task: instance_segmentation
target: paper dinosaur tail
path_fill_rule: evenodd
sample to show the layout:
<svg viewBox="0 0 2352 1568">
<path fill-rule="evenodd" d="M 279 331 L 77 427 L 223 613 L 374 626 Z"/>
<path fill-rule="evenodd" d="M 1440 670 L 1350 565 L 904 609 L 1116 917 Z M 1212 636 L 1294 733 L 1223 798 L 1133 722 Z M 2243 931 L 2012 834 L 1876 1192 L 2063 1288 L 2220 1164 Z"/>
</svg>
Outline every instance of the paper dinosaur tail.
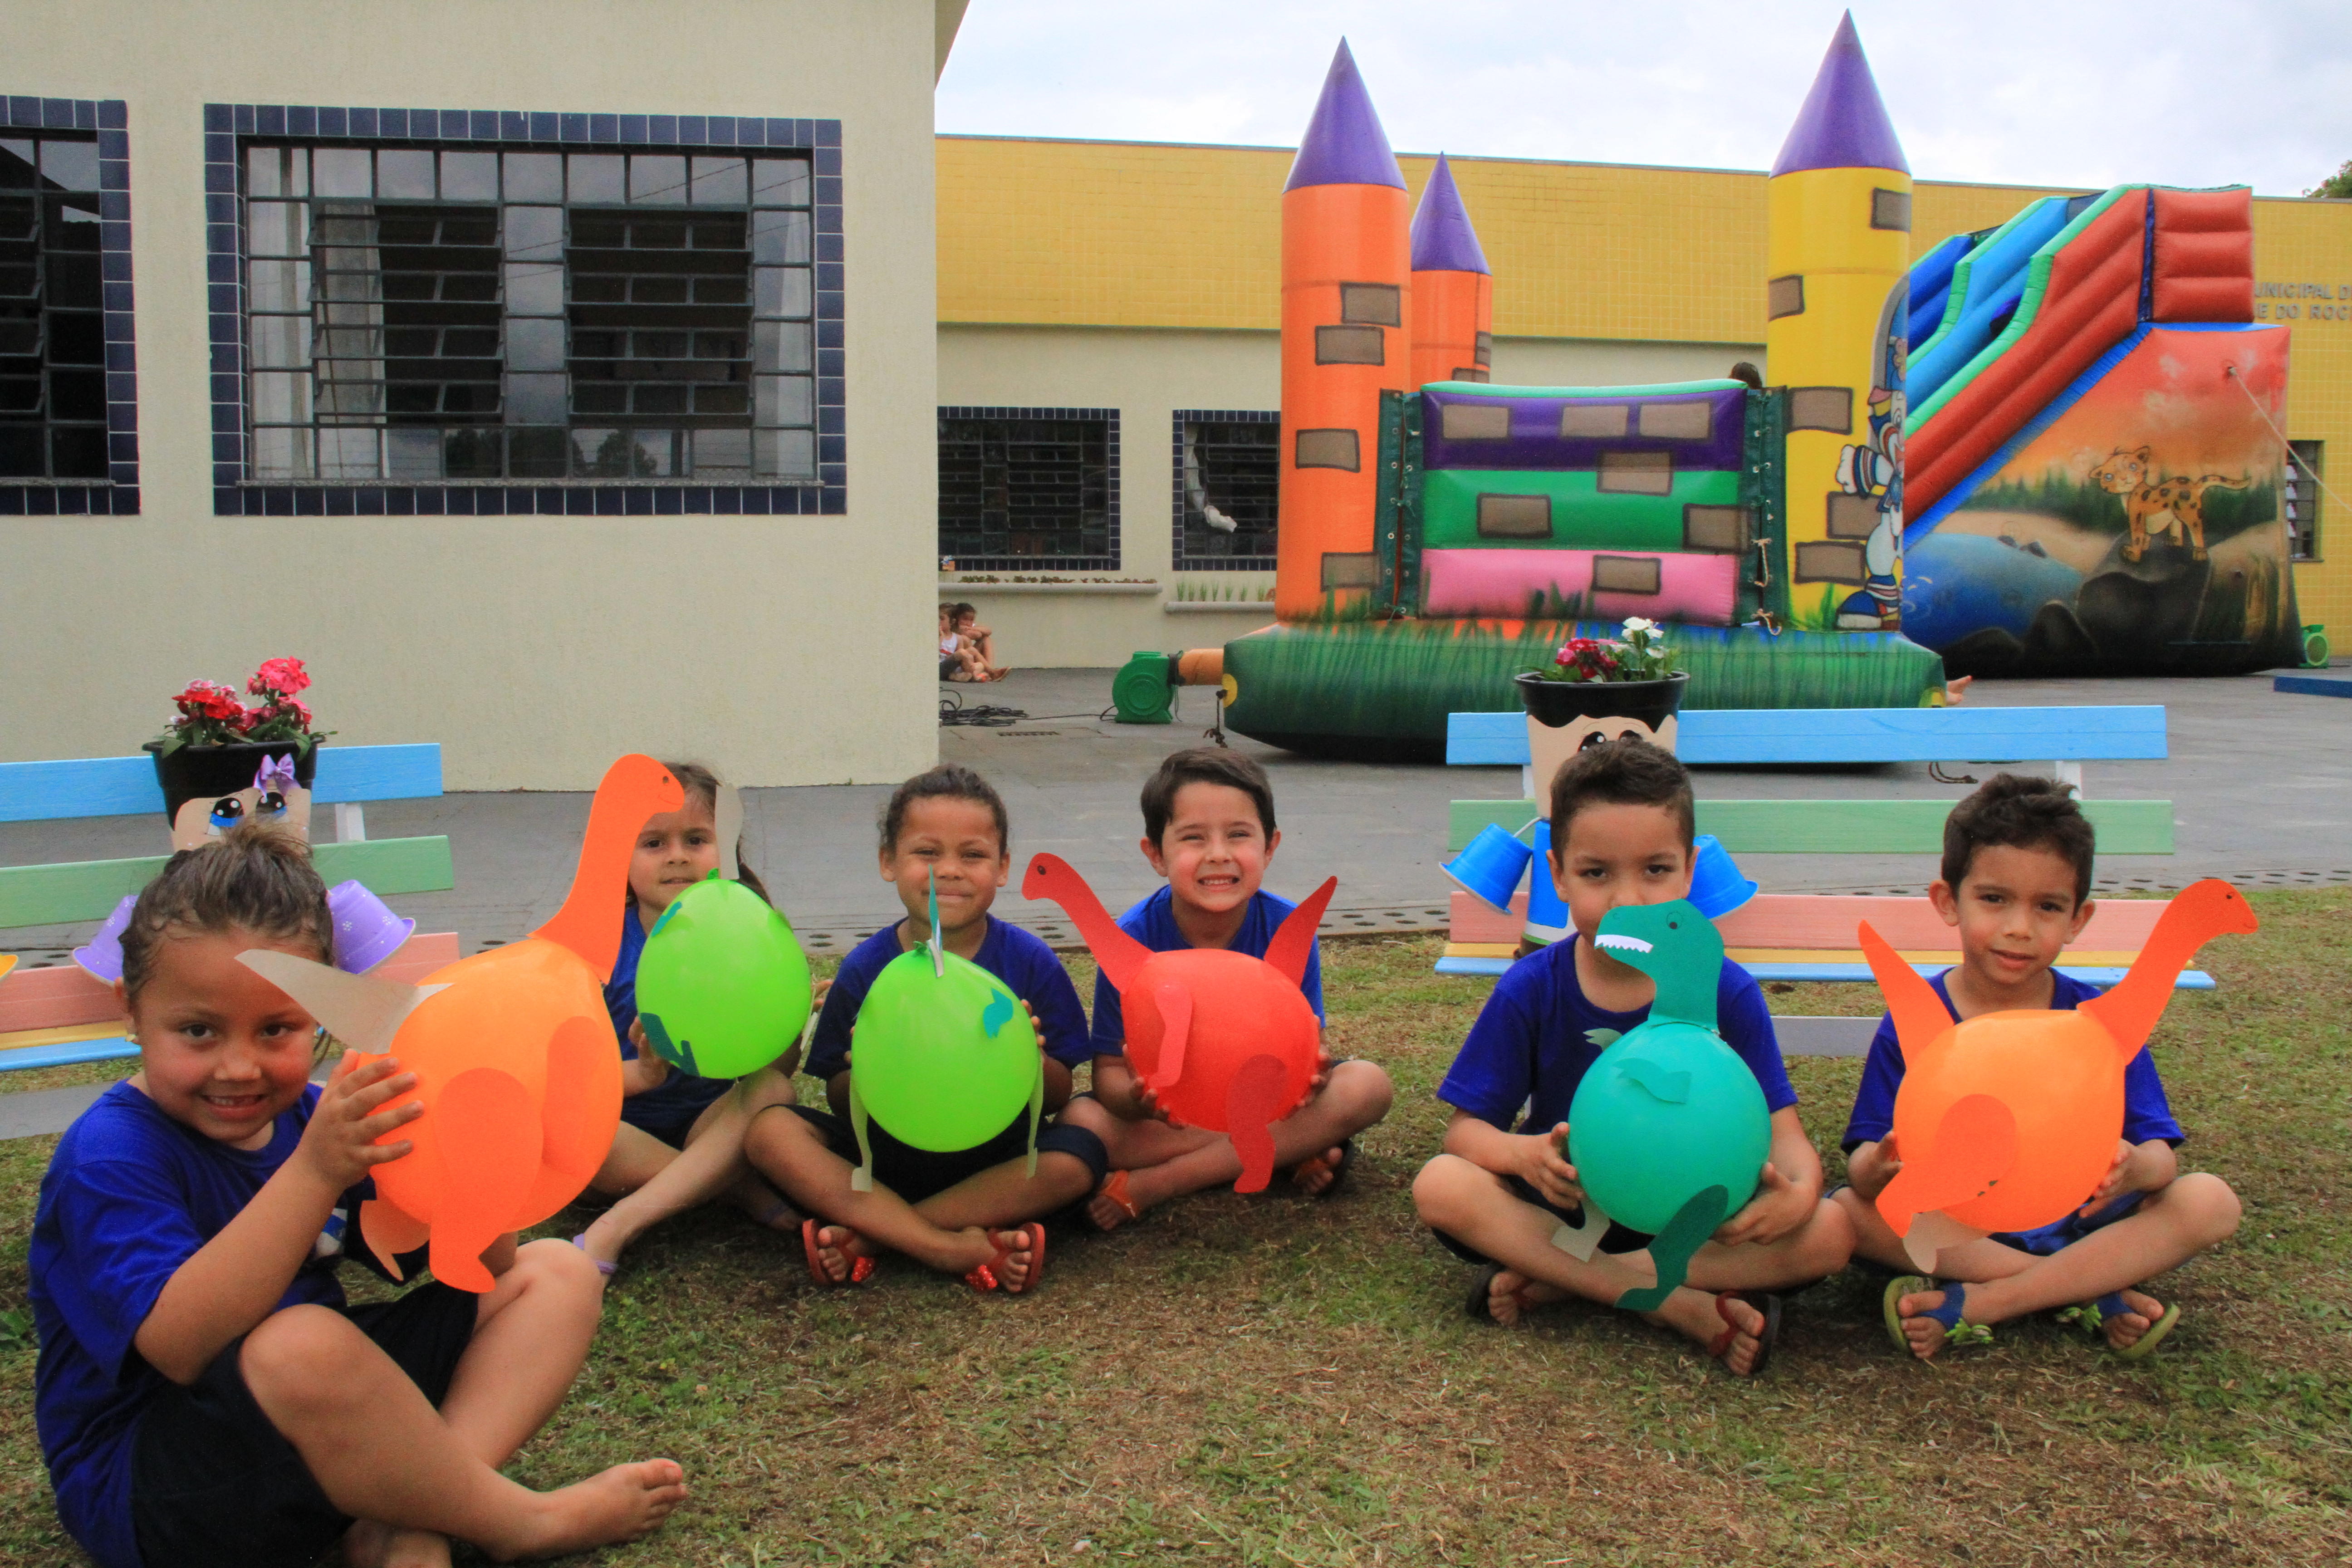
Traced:
<svg viewBox="0 0 2352 1568">
<path fill-rule="evenodd" d="M 1264 1191 L 1271 1182 L 1276 1152 L 1269 1129 L 1293 1108 L 1285 1100 L 1288 1072 L 1281 1059 L 1263 1054 L 1251 1057 L 1241 1064 L 1229 1086 L 1226 1100 L 1227 1132 L 1242 1162 L 1243 1171 L 1234 1188 L 1238 1194 Z"/>
<path fill-rule="evenodd" d="M 1688 1262 L 1727 1216 L 1729 1194 L 1721 1184 L 1704 1188 L 1685 1202 L 1647 1247 L 1657 1271 L 1654 1287 L 1623 1292 L 1615 1303 L 1622 1310 L 1657 1311 L 1687 1278 Z"/>
</svg>

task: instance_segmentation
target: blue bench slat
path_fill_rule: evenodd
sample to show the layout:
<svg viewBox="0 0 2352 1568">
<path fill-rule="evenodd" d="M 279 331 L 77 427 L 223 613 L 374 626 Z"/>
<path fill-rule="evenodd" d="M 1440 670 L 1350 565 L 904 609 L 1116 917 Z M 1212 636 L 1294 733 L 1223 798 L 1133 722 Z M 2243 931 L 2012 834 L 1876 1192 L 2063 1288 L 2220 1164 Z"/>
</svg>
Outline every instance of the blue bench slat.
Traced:
<svg viewBox="0 0 2352 1568">
<path fill-rule="evenodd" d="M 0 763 L 0 822 L 51 820 L 163 813 L 164 804 L 150 756 L 135 756 Z M 440 746 L 436 742 L 343 748 L 328 744 L 320 752 L 312 798 L 315 805 L 436 797 L 443 794 Z"/>
<path fill-rule="evenodd" d="M 40 1068 L 137 1057 L 140 1049 L 118 1032 L 107 1037 L 0 1050 L 0 1072 Z"/>
<path fill-rule="evenodd" d="M 2097 761 L 2161 759 L 2168 755 L 2165 710 L 2158 704 L 2102 707 L 1795 710 L 1696 710 L 1680 714 L 1676 749 L 1683 762 L 1696 764 L 1815 763 L 1962 761 Z M 1520 765 L 1529 761 L 1522 713 L 1450 713 L 1447 760 L 1456 765 Z"/>
<path fill-rule="evenodd" d="M 1761 963 L 1742 965 L 1756 981 L 1872 983 L 1874 977 L 1865 964 L 1827 963 Z M 1447 956 L 1437 960 L 1433 970 L 1438 974 L 1499 976 L 1507 971 L 1513 961 L 1499 957 Z M 2106 986 L 2119 983 L 2126 972 L 2124 968 L 2058 965 L 2059 972 L 2086 984 Z M 2190 970 L 2181 973 L 2175 988 L 2184 990 L 2212 990 L 2218 987 L 2209 973 Z M 1912 966 L 1924 976 L 1930 976 L 1950 966 L 1942 964 L 1918 964 Z"/>
</svg>

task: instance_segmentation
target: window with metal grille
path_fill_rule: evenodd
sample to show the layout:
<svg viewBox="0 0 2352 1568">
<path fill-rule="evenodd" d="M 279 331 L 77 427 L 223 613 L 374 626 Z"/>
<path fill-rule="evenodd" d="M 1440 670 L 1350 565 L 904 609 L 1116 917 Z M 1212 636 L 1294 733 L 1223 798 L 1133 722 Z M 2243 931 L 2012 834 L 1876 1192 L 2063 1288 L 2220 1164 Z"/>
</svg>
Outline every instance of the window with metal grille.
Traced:
<svg viewBox="0 0 2352 1568">
<path fill-rule="evenodd" d="M 1186 570 L 1263 570 L 1276 555 L 1281 419 L 1278 411 L 1178 410 L 1173 414 L 1174 565 Z"/>
<path fill-rule="evenodd" d="M 2285 479 L 2284 510 L 2291 558 L 2299 561 L 2319 561 L 2323 491 L 2319 483 L 2324 474 L 2324 443 L 2317 441 L 2290 441 Z"/>
<path fill-rule="evenodd" d="M 445 146 L 247 144 L 243 160 L 252 478 L 262 481 L 665 480 L 728 484 L 817 480 L 811 157 L 798 151 L 530 151 Z"/>
<path fill-rule="evenodd" d="M 106 480 L 110 478 L 105 336 L 102 305 L 99 146 L 94 136 L 11 134 L 0 129 L 0 480 Z"/>
<path fill-rule="evenodd" d="M 1104 409 L 1003 409 L 941 408 L 939 417 L 939 552 L 963 570 L 1054 567 L 1103 570 L 1118 566 L 1118 411 Z"/>
</svg>

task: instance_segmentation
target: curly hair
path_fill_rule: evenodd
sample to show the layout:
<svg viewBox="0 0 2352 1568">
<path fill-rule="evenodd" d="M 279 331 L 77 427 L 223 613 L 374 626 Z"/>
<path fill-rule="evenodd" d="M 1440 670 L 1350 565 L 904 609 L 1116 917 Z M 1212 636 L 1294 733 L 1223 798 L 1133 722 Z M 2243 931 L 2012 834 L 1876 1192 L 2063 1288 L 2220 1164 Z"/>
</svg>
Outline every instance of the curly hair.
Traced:
<svg viewBox="0 0 2352 1568">
<path fill-rule="evenodd" d="M 1570 823 L 1579 810 L 1594 804 L 1650 805 L 1667 810 L 1675 816 L 1685 847 L 1695 842 L 1695 802 L 1688 774 L 1674 753 L 1637 737 L 1629 736 L 1584 748 L 1554 776 L 1549 805 L 1551 852 L 1556 859 L 1564 855 Z"/>
<path fill-rule="evenodd" d="M 2055 779 L 2003 773 L 1992 776 L 1954 807 L 1945 824 L 1940 870 L 1943 880 L 1956 890 L 1969 873 L 1977 851 L 1993 846 L 2047 850 L 2066 860 L 2074 868 L 2077 906 L 2089 896 L 2093 880 L 2096 832 L 2066 784 Z"/>
</svg>

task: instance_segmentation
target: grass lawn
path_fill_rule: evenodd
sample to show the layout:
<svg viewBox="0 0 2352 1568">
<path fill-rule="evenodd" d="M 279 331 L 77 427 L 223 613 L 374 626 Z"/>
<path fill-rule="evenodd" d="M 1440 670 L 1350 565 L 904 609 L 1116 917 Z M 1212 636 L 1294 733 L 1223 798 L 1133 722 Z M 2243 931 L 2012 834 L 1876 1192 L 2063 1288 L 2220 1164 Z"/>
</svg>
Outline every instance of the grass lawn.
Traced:
<svg viewBox="0 0 2352 1568">
<path fill-rule="evenodd" d="M 2247 1205 L 2239 1237 L 2156 1286 L 2186 1319 L 2155 1358 L 2129 1366 L 2053 1320 L 2003 1324 L 1992 1347 L 1917 1365 L 1891 1347 L 1878 1321 L 1877 1286 L 1851 1272 L 1792 1300 L 1776 1365 L 1757 1384 L 1736 1382 L 1688 1344 L 1609 1310 L 1552 1308 L 1513 1332 L 1471 1323 L 1459 1309 L 1472 1275 L 1414 1223 L 1408 1184 L 1439 1142 L 1444 1112 L 1431 1096 L 1487 987 L 1431 975 L 1434 939 L 1355 940 L 1325 947 L 1333 1048 L 1385 1063 L 1400 1097 L 1337 1201 L 1206 1194 L 1106 1237 L 1057 1235 L 1039 1295 L 985 1298 L 899 1263 L 855 1292 L 813 1289 L 797 1247 L 725 1214 L 690 1216 L 641 1244 L 611 1289 L 595 1355 L 551 1426 L 518 1458 L 516 1476 L 544 1487 L 623 1459 L 669 1454 L 686 1465 L 696 1496 L 658 1537 L 593 1559 L 616 1564 L 1070 1563 L 1101 1559 L 1252 1564 L 2074 1562 L 2305 1563 L 2352 1556 L 2352 889 L 2252 894 L 2263 930 L 2204 950 L 2219 992 L 2177 994 L 2155 1040 L 2158 1062 L 2191 1141 L 2183 1164 L 2223 1174 Z M 48 1138 L 0 1146 L 0 1563 L 78 1562 L 55 1521 L 30 1415 L 36 1354 L 23 1326 L 26 1246 Z M 1834 1155 L 1859 1061 L 1792 1060 L 1809 1130 Z M 1878 1005 L 1872 988 L 1810 986 L 1771 994 L 1777 1011 L 1861 1014 Z"/>
</svg>

